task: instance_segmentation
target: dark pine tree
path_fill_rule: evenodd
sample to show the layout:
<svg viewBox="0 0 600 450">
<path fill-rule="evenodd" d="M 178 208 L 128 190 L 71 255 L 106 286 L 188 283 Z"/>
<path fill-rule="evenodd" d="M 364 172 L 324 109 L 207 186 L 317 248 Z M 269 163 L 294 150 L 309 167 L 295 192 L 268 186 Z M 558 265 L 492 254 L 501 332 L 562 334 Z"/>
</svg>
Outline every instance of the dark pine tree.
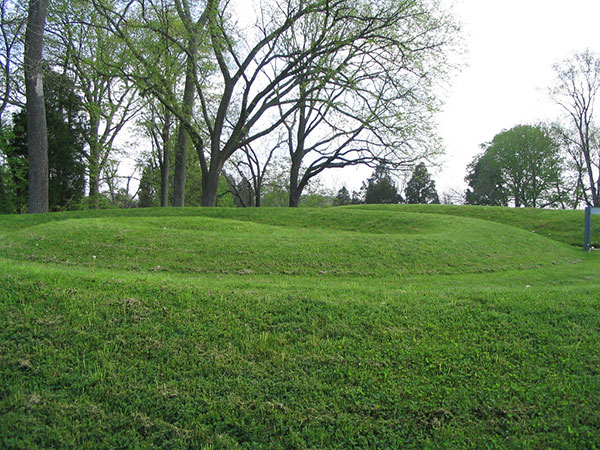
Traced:
<svg viewBox="0 0 600 450">
<path fill-rule="evenodd" d="M 438 204 L 440 203 L 438 194 L 436 190 L 435 183 L 432 179 L 424 163 L 419 163 L 415 168 L 405 190 L 406 202 L 410 204 Z"/>
<path fill-rule="evenodd" d="M 394 204 L 401 203 L 403 200 L 401 195 L 398 191 L 395 184 L 392 180 L 390 170 L 383 164 L 379 164 L 372 175 L 363 186 L 365 193 L 365 203 L 370 204 Z"/>
</svg>

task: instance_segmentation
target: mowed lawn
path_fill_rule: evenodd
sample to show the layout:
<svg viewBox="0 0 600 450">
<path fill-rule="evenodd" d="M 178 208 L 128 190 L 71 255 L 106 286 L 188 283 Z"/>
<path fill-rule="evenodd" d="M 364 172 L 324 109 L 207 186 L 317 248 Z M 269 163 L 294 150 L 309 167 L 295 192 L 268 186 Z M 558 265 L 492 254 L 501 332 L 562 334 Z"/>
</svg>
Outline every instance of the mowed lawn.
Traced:
<svg viewBox="0 0 600 450">
<path fill-rule="evenodd" d="M 312 209 L 206 209 L 184 208 L 93 211 L 0 217 L 0 448 L 11 448 L 395 449 L 412 448 L 600 448 L 600 252 L 583 252 L 583 212 L 495 208 L 396 205 Z M 600 244 L 600 221 L 594 221 L 593 243 Z"/>
</svg>

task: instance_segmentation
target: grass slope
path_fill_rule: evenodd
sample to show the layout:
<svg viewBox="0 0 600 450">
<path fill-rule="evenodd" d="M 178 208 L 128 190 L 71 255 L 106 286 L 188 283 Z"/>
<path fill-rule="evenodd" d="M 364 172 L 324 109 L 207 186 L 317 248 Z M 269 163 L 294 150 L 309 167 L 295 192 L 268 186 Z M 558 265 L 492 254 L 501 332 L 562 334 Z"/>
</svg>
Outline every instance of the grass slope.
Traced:
<svg viewBox="0 0 600 450">
<path fill-rule="evenodd" d="M 0 217 L 0 447 L 6 448 L 157 448 L 268 449 L 365 448 L 597 448 L 600 444 L 600 259 L 597 253 L 587 254 L 568 243 L 579 243 L 574 231 L 580 215 L 555 210 L 543 215 L 526 210 L 510 225 L 511 212 L 498 208 L 386 207 L 320 209 L 162 209 L 88 212 Z M 557 231 L 554 239 L 540 236 Z"/>
<path fill-rule="evenodd" d="M 559 211 L 544 209 L 522 208 L 511 208 L 484 206 L 427 205 L 361 205 L 360 208 L 369 209 L 412 212 L 474 218 L 495 222 L 527 230 L 560 242 L 564 242 L 571 245 L 583 247 L 584 221 L 584 212 L 571 210 L 565 211 Z M 592 220 L 592 242 L 596 247 L 600 247 L 600 221 L 595 215 Z"/>
</svg>

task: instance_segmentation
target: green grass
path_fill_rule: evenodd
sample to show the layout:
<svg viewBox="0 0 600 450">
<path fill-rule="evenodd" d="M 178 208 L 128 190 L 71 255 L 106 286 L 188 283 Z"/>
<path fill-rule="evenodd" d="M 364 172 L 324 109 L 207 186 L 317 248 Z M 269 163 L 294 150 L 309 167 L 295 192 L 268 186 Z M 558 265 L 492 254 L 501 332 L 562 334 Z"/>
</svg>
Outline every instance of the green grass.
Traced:
<svg viewBox="0 0 600 450">
<path fill-rule="evenodd" d="M 500 208 L 382 206 L 321 209 L 160 209 L 86 212 L 0 217 L 0 448 L 186 448 L 227 449 L 458 448 L 600 448 L 600 254 L 580 250 L 583 221 L 582 212 L 511 210 Z"/>
</svg>

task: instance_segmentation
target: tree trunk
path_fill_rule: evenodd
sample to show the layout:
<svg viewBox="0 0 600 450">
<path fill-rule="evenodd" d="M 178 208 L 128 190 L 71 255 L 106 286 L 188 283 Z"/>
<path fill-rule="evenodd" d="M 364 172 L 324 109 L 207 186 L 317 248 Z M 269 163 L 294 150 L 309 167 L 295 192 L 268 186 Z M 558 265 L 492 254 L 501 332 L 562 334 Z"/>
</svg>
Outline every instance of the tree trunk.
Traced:
<svg viewBox="0 0 600 450">
<path fill-rule="evenodd" d="M 89 204 L 90 208 L 94 209 L 98 209 L 100 204 L 99 199 L 99 193 L 100 175 L 97 169 L 97 164 L 90 164 L 89 177 Z"/>
<path fill-rule="evenodd" d="M 87 143 L 89 147 L 87 158 L 88 162 L 89 192 L 88 196 L 89 200 L 89 207 L 93 209 L 99 209 L 99 189 L 101 166 L 100 168 L 101 151 L 99 135 L 100 119 L 99 115 L 91 113 L 89 123 L 90 123 L 90 127 L 87 139 Z"/>
<path fill-rule="evenodd" d="M 89 193 L 88 195 L 90 208 L 95 209 L 99 209 L 99 197 L 100 173 L 99 152 L 98 148 L 94 146 L 90 146 L 89 153 L 88 167 L 89 185 Z"/>
<path fill-rule="evenodd" d="M 48 197 L 48 149 L 46 117 L 43 88 L 42 60 L 43 38 L 48 6 L 48 0 L 30 0 L 25 41 L 25 72 L 27 123 L 27 141 L 29 165 L 28 208 L 28 213 L 38 213 L 47 212 L 49 208 Z"/>
<path fill-rule="evenodd" d="M 291 207 L 298 207 L 301 194 L 301 191 L 297 188 L 299 187 L 295 186 L 290 185 L 289 198 L 289 202 L 288 206 Z"/>
<path fill-rule="evenodd" d="M 187 153 L 189 145 L 189 136 L 184 124 L 180 120 L 176 147 L 173 199 L 173 207 L 183 207 L 185 199 L 185 189 L 187 173 L 186 174 L 187 160 Z M 190 51 L 191 53 L 188 57 L 183 99 L 183 114 L 188 121 L 191 118 L 193 113 L 195 88 L 195 70 L 194 66 L 196 58 L 198 37 L 194 34 L 190 39 Z"/>
<path fill-rule="evenodd" d="M 261 205 L 261 187 L 259 183 L 256 188 L 254 193 L 255 195 L 255 207 L 260 207 Z"/>
<path fill-rule="evenodd" d="M 163 134 L 162 138 L 163 142 L 163 160 L 161 166 L 161 207 L 167 207 L 168 205 L 169 174 L 170 168 L 170 120 L 171 120 L 168 114 L 165 118 L 165 124 L 163 130 Z"/>
<path fill-rule="evenodd" d="M 305 152 L 306 128 L 307 124 L 306 113 L 306 104 L 304 84 L 301 84 L 300 89 L 302 99 L 298 114 L 299 114 L 298 127 L 296 131 L 297 142 L 294 150 L 293 145 L 293 141 L 290 134 L 289 140 L 291 161 L 289 188 L 289 207 L 298 207 L 301 194 L 304 186 L 300 186 L 299 177 L 302 162 Z"/>
<path fill-rule="evenodd" d="M 299 175 L 301 163 L 301 160 L 295 156 L 299 154 L 298 150 L 292 157 L 292 164 L 290 170 L 289 193 L 289 200 L 288 207 L 298 207 L 301 194 L 302 190 L 299 184 Z"/>
<path fill-rule="evenodd" d="M 168 147 L 166 145 L 164 149 L 165 156 L 165 160 L 161 168 L 161 207 L 168 207 L 169 171 L 170 170 L 168 157 L 169 157 L 168 151 Z"/>
<path fill-rule="evenodd" d="M 173 194 L 173 207 L 183 207 L 185 200 L 185 189 L 187 173 L 186 174 L 187 157 L 187 153 L 189 142 L 189 137 L 184 125 L 181 122 L 179 126 L 178 137 L 176 146 L 175 163 L 174 183 Z"/>
<path fill-rule="evenodd" d="M 216 206 L 218 190 L 219 181 L 223 163 L 215 162 L 211 161 L 209 170 L 207 174 L 203 173 L 202 182 L 202 189 L 201 206 L 213 207 Z"/>
</svg>

